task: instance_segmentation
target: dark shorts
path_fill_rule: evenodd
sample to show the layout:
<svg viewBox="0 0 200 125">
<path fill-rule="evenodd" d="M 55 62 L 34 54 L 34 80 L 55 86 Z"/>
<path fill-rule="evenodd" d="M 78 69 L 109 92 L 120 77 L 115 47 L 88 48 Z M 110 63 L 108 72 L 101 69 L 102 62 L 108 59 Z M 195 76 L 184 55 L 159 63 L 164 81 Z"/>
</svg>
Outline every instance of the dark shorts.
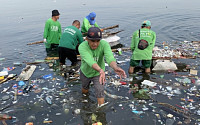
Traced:
<svg viewBox="0 0 200 125">
<path fill-rule="evenodd" d="M 59 47 L 58 51 L 59 53 L 59 57 L 60 63 L 65 64 L 66 57 L 67 58 L 73 63 L 70 65 L 76 65 L 77 61 L 77 55 L 76 50 L 70 49 L 63 47 Z"/>
<path fill-rule="evenodd" d="M 88 78 L 83 74 L 81 70 L 80 71 L 80 79 L 82 83 L 82 88 L 86 89 L 87 90 L 88 90 L 91 82 L 95 83 L 94 84 L 95 92 L 95 96 L 98 98 L 104 98 L 104 85 L 100 84 L 99 80 L 99 76 L 95 76 L 95 77 Z"/>
<path fill-rule="evenodd" d="M 131 58 L 130 62 L 130 66 L 134 67 L 139 66 L 140 62 L 141 61 L 142 61 L 142 66 L 143 64 L 144 68 L 150 68 L 151 66 L 152 60 L 133 60 Z"/>
</svg>

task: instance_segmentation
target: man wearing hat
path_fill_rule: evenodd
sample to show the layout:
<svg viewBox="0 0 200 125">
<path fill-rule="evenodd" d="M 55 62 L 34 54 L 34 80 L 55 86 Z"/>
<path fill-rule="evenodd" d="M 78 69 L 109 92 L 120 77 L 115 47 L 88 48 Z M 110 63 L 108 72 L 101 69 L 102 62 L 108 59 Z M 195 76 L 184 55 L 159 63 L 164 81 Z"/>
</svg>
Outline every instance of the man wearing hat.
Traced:
<svg viewBox="0 0 200 125">
<path fill-rule="evenodd" d="M 47 20 L 45 24 L 44 33 L 43 38 L 44 36 L 44 40 L 43 40 L 45 44 L 47 55 L 51 55 L 50 53 L 52 50 L 56 52 L 58 51 L 58 46 L 61 35 L 61 24 L 57 21 L 59 18 L 60 12 L 59 14 L 58 10 L 53 10 L 52 13 L 52 17 Z"/>
<path fill-rule="evenodd" d="M 98 27 L 99 29 L 99 27 L 95 19 L 96 17 L 96 13 L 94 12 L 92 12 L 84 18 L 83 23 L 81 29 L 81 31 L 85 37 L 90 27 L 91 29 L 92 25 L 94 27 Z M 100 30 L 103 31 L 103 29 Z"/>
<path fill-rule="evenodd" d="M 145 72 L 148 73 L 150 72 L 150 68 L 152 61 L 152 52 L 155 44 L 156 38 L 156 34 L 155 32 L 151 30 L 151 22 L 148 20 L 147 20 L 142 23 L 141 29 L 138 30 L 133 33 L 133 35 L 131 43 L 131 49 L 133 53 L 130 61 L 129 74 L 132 74 L 134 72 L 134 68 L 137 66 L 139 66 L 140 62 L 140 60 L 145 69 Z"/>
<path fill-rule="evenodd" d="M 102 39 L 102 33 L 100 29 L 96 27 L 91 27 L 88 31 L 87 38 L 86 36 L 86 41 L 80 44 L 79 48 L 79 52 L 82 60 L 81 59 L 80 75 L 80 79 L 82 83 L 82 93 L 88 93 L 89 91 L 89 86 L 92 80 L 93 84 L 94 82 L 95 94 L 97 98 L 98 106 L 101 106 L 103 103 L 104 105 L 104 94 L 105 74 L 105 67 L 104 56 L 106 61 L 109 65 L 115 72 L 117 74 L 121 77 L 121 76 L 126 77 L 126 74 L 124 70 L 117 66 L 116 61 L 116 59 L 114 57 L 111 49 L 109 43 L 104 40 L 100 40 Z"/>
</svg>

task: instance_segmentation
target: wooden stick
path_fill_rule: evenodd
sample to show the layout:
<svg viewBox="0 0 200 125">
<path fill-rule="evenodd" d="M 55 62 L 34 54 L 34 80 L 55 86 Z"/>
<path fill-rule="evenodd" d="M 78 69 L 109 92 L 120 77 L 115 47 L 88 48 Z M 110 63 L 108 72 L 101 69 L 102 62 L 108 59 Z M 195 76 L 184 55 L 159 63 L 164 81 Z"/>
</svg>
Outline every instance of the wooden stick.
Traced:
<svg viewBox="0 0 200 125">
<path fill-rule="evenodd" d="M 105 30 L 116 28 L 120 26 L 118 25 L 113 25 L 115 26 L 112 26 L 108 27 L 102 29 Z"/>
<path fill-rule="evenodd" d="M 111 29 L 119 27 L 119 25 L 115 25 L 113 26 L 108 27 L 104 28 L 101 29 L 105 30 Z M 85 33 L 81 33 L 84 35 L 88 34 L 87 33 L 86 31 Z"/>
<path fill-rule="evenodd" d="M 109 33 L 105 35 L 111 36 L 109 35 L 114 35 L 120 32 L 124 31 L 125 30 L 120 30 L 120 31 Z"/>
<path fill-rule="evenodd" d="M 126 51 L 131 50 L 131 48 L 121 48 L 122 51 Z M 112 49 L 112 52 L 117 52 L 119 50 L 117 49 Z"/>
<path fill-rule="evenodd" d="M 37 44 L 44 43 L 44 41 L 36 41 L 38 42 L 29 43 L 26 45 L 30 45 Z"/>
</svg>

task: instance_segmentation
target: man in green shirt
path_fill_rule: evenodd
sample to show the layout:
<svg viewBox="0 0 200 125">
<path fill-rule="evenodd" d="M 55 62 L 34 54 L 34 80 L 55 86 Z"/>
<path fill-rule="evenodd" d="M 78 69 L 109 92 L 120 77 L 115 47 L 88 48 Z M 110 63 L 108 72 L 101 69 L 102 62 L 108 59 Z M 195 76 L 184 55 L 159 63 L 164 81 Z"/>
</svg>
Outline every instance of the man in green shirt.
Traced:
<svg viewBox="0 0 200 125">
<path fill-rule="evenodd" d="M 150 68 L 152 60 L 152 52 L 155 44 L 156 38 L 156 34 L 155 32 L 151 30 L 151 22 L 147 20 L 142 23 L 141 29 L 134 32 L 133 35 L 131 43 L 131 49 L 133 52 L 132 56 L 130 61 L 129 74 L 132 74 L 134 72 L 134 68 L 140 64 L 140 61 L 142 61 L 142 64 L 145 68 L 145 72 L 148 73 L 150 72 Z M 140 40 L 145 41 L 148 45 L 145 49 L 141 49 L 138 45 Z"/>
<path fill-rule="evenodd" d="M 82 34 L 85 36 L 86 36 L 89 29 L 90 28 L 93 26 L 96 27 L 100 28 L 99 27 L 95 19 L 96 17 L 96 13 L 95 12 L 91 12 L 89 15 L 84 18 L 83 23 L 81 29 Z M 100 30 L 103 31 L 103 29 Z"/>
<path fill-rule="evenodd" d="M 111 49 L 109 43 L 103 40 L 101 40 L 102 38 L 102 33 L 100 29 L 96 27 L 91 27 L 88 31 L 88 33 L 86 39 L 79 47 L 79 52 L 81 56 L 82 61 L 81 59 L 80 75 L 80 79 L 82 83 L 82 93 L 88 93 L 89 89 L 90 82 L 93 81 L 95 89 L 95 93 L 97 98 L 98 104 L 100 107 L 103 103 L 104 105 L 104 93 L 105 75 L 105 67 L 104 56 L 106 61 L 113 70 L 121 77 L 121 76 L 126 77 L 125 71 L 119 67 L 118 67 L 116 63 L 116 59 L 114 57 Z"/>
<path fill-rule="evenodd" d="M 42 41 L 44 41 L 47 53 L 48 56 L 49 52 L 53 50 L 57 52 L 58 50 L 58 46 L 61 35 L 61 24 L 57 21 L 59 18 L 60 12 L 59 14 L 58 10 L 53 10 L 52 13 L 52 17 L 47 20 L 45 24 L 44 33 L 43 38 L 44 36 L 44 40 Z"/>
<path fill-rule="evenodd" d="M 65 28 L 61 37 L 59 45 L 59 55 L 60 63 L 61 65 L 65 65 L 65 59 L 68 58 L 72 63 L 72 67 L 74 64 L 75 66 L 77 62 L 77 58 L 76 47 L 77 45 L 82 43 L 83 42 L 83 38 L 81 33 L 79 29 L 80 27 L 80 22 L 78 20 L 74 20 L 76 21 L 73 21 L 72 26 L 69 26 Z"/>
</svg>

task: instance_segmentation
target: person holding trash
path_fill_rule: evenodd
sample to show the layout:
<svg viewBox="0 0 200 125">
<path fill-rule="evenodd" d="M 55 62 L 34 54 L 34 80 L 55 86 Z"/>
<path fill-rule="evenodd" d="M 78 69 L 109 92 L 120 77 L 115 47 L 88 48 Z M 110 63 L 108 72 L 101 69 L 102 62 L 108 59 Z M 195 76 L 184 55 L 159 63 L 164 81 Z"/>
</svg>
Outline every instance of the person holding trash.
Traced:
<svg viewBox="0 0 200 125">
<path fill-rule="evenodd" d="M 137 66 L 139 66 L 141 60 L 143 66 L 144 66 L 146 74 L 150 72 L 150 68 L 152 61 L 152 52 L 155 44 L 156 38 L 156 34 L 155 32 L 151 30 L 151 22 L 148 20 L 147 20 L 142 23 L 141 29 L 138 30 L 133 33 L 133 35 L 131 43 L 131 49 L 133 53 L 130 61 L 129 74 L 132 74 L 134 72 L 134 68 Z"/>
<path fill-rule="evenodd" d="M 95 19 L 96 17 L 96 13 L 94 12 L 92 12 L 84 18 L 83 23 L 81 29 L 82 34 L 85 36 L 86 36 L 89 29 L 89 28 L 94 27 L 98 27 L 99 29 L 99 26 L 96 21 Z M 103 29 L 100 30 L 103 32 Z"/>
<path fill-rule="evenodd" d="M 80 22 L 78 20 L 74 20 L 72 24 L 72 26 L 69 26 L 65 28 L 62 35 L 60 40 L 59 47 L 58 52 L 59 50 L 59 55 L 60 65 L 65 65 L 65 59 L 67 58 L 73 63 L 70 65 L 75 66 L 77 63 L 77 56 L 76 49 L 77 45 L 82 43 L 83 42 L 83 38 L 81 33 L 79 29 L 80 27 Z"/>
<path fill-rule="evenodd" d="M 47 55 L 51 55 L 50 52 L 53 51 L 57 52 L 58 50 L 58 46 L 61 35 L 61 24 L 57 21 L 59 18 L 60 13 L 59 12 L 58 10 L 53 10 L 52 13 L 52 17 L 47 20 L 45 24 L 44 32 L 43 36 L 44 40 L 43 40 L 45 44 Z"/>
<path fill-rule="evenodd" d="M 109 43 L 104 40 L 100 40 L 102 39 L 102 34 L 101 30 L 97 27 L 91 27 L 88 31 L 88 33 L 86 37 L 86 41 L 80 44 L 79 48 L 79 52 L 82 60 L 81 59 L 80 75 L 80 79 L 82 83 L 82 93 L 86 94 L 87 93 L 89 92 L 89 86 L 92 80 L 93 84 L 94 82 L 95 93 L 98 102 L 98 106 L 102 106 L 104 103 L 104 94 L 105 74 L 105 67 L 104 56 L 106 61 L 109 65 L 115 72 L 117 74 L 121 77 L 121 76 L 126 77 L 126 74 L 124 70 L 117 66 L 116 61 L 116 59 L 114 57 L 110 46 Z"/>
</svg>

